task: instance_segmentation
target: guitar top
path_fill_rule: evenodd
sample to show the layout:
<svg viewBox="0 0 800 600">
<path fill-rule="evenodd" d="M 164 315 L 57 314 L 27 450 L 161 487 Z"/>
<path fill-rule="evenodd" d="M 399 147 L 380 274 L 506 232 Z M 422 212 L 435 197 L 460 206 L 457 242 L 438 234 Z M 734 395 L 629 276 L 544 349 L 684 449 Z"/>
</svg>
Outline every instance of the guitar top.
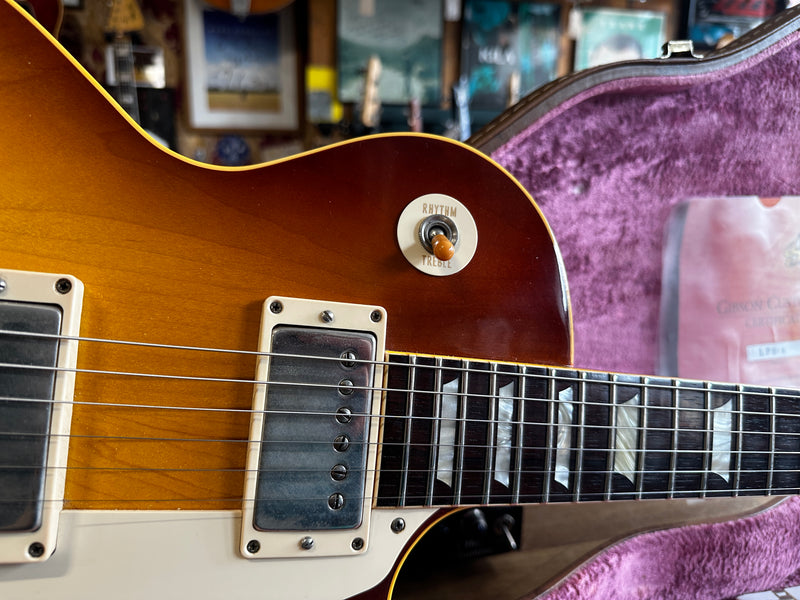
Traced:
<svg viewBox="0 0 800 600">
<path fill-rule="evenodd" d="M 383 306 L 388 314 L 387 350 L 566 364 L 571 358 L 568 301 L 559 256 L 547 225 L 525 191 L 498 166 L 463 145 L 419 134 L 373 137 L 251 169 L 222 169 L 194 163 L 157 146 L 138 129 L 61 49 L 5 2 L 0 3 L 0 120 L 2 124 L 0 210 L 5 239 L 0 250 L 0 269 L 70 274 L 85 285 L 81 336 L 165 344 L 254 351 L 258 345 L 261 303 L 272 294 Z M 174 436 L 246 436 L 248 415 L 210 414 L 193 417 L 144 411 L 107 410 L 100 419 L 90 406 L 75 405 L 69 466 L 96 467 L 112 456 L 133 467 L 145 461 L 153 471 L 125 473 L 70 469 L 65 502 L 68 508 L 229 508 L 241 502 L 243 446 L 212 444 L 198 452 L 197 445 L 118 444 L 113 436 L 153 437 L 155 431 L 170 430 Z M 398 248 L 398 219 L 410 202 L 427 194 L 443 194 L 465 205 L 477 227 L 477 249 L 467 267 L 451 276 L 431 276 L 414 267 Z M 123 403 L 208 405 L 249 409 L 253 389 L 233 383 L 205 386 L 189 381 L 86 377 L 76 382 L 75 400 Z M 248 355 L 176 356 L 164 350 L 81 344 L 78 369 L 199 374 L 208 377 L 253 380 L 256 361 Z M 210 467 L 214 471 L 177 475 L 157 470 L 178 463 L 188 469 Z"/>
<path fill-rule="evenodd" d="M 41 526 L 52 538 L 38 538 L 35 514 L 0 511 L 0 527 L 14 531 L 24 519 L 32 530 L 0 535 L 0 562 L 45 562 L 61 575 L 44 577 L 70 598 L 107 593 L 99 579 L 89 587 L 70 564 L 82 563 L 67 552 L 70 543 L 91 546 L 104 518 L 119 537 L 117 510 L 125 511 L 127 523 L 154 510 L 164 514 L 162 527 L 148 535 L 144 522 L 137 529 L 146 540 L 189 522 L 180 517 L 194 511 L 225 523 L 238 519 L 248 472 L 248 440 L 265 299 L 276 296 L 379 307 L 386 350 L 566 365 L 571 359 L 570 318 L 562 265 L 550 231 L 528 194 L 501 168 L 467 146 L 425 135 L 374 136 L 255 168 L 217 168 L 188 160 L 154 143 L 44 31 L 5 0 L 0 3 L 0 168 L 0 217 L 5 235 L 0 254 L 0 321 L 15 329 L 18 305 L 26 320 L 40 306 L 19 292 L 56 273 L 41 293 L 59 303 L 83 293 L 82 303 L 61 304 L 66 322 L 80 311 L 79 326 L 63 330 L 85 341 L 65 345 L 57 360 L 78 356 L 57 379 L 53 412 L 46 496 L 63 486 L 63 530 L 81 531 L 60 539 L 53 555 L 56 515 Z M 295 597 L 349 596 L 382 582 L 378 596 L 389 593 L 392 568 L 436 509 L 406 515 L 407 531 L 400 536 L 388 527 L 394 511 L 370 511 L 372 475 L 356 490 L 366 499 L 359 526 L 346 542 L 342 567 L 356 570 L 338 586 L 307 582 L 305 565 L 267 558 L 264 573 L 284 599 L 290 586 Z M 257 588 L 261 578 L 231 546 L 226 524 L 220 541 L 206 544 L 226 564 L 252 581 L 240 590 Z M 266 547 L 279 537 L 254 530 L 242 539 L 240 553 L 257 558 L 297 553 L 295 533 L 287 549 Z M 444 226 L 456 256 L 442 259 L 422 249 L 419 230 L 433 216 L 431 238 Z M 210 594 L 234 572 L 201 567 L 185 545 L 178 553 L 192 570 L 208 573 L 191 588 Z M 0 363 L 24 358 L 26 345 L 13 337 L 0 341 Z M 0 594 L 13 593 L 27 578 L 0 566 Z M 26 398 L 12 370 L 0 368 L 1 393 Z M 360 455 L 368 474 L 376 471 L 377 429 L 369 428 L 369 453 Z M 148 543 L 136 555 L 154 557 L 152 568 L 178 573 L 177 563 L 159 558 Z M 387 544 L 366 536 L 371 512 L 373 528 L 383 519 Z M 126 563 L 113 561 L 100 569 L 112 583 Z M 373 567 L 365 569 L 347 555 L 362 552 Z M 14 450 L 13 443 L 0 439 L 0 455 Z M 74 373 L 74 394 L 60 398 L 58 389 L 71 387 Z M 335 511 L 345 502 L 333 494 L 328 504 Z M 324 554 L 323 541 L 302 547 Z M 136 342 L 132 344 L 92 342 L 91 338 Z M 184 351 L 183 347 L 228 350 L 224 352 Z M 315 563 L 336 572 L 338 563 Z M 146 593 L 131 584 L 130 594 Z M 44 456 L 46 444 L 33 455 Z"/>
</svg>

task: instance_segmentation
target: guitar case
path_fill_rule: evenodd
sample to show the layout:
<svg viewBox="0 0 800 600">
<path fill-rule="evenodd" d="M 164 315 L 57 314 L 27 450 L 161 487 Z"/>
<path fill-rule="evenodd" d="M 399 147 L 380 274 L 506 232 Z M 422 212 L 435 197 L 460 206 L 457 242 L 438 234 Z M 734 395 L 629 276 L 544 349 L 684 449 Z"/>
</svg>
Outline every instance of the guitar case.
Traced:
<svg viewBox="0 0 800 600">
<path fill-rule="evenodd" d="M 563 255 L 573 306 L 575 363 L 577 367 L 645 374 L 656 372 L 664 231 L 671 208 L 689 197 L 755 195 L 771 197 L 798 194 L 800 180 L 800 8 L 785 11 L 723 49 L 701 58 L 685 55 L 599 67 L 563 78 L 531 94 L 468 140 L 506 168 L 531 192 L 551 225 Z M 615 545 L 575 571 L 543 597 L 548 600 L 654 598 L 723 598 L 800 583 L 800 502 L 790 500 L 757 515 L 733 521 L 644 534 Z"/>
</svg>

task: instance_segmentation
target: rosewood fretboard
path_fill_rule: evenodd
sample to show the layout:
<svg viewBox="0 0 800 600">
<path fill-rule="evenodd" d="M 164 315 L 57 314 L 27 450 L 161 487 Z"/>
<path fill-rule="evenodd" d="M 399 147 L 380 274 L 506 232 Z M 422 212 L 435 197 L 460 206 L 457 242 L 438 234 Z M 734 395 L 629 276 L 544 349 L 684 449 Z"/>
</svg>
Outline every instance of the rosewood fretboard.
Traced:
<svg viewBox="0 0 800 600">
<path fill-rule="evenodd" d="M 800 490 L 800 392 L 794 390 L 700 382 L 657 377 L 643 377 L 541 367 L 390 354 L 377 501 L 377 506 L 411 506 L 580 501 L 618 499 L 790 494 Z"/>
</svg>

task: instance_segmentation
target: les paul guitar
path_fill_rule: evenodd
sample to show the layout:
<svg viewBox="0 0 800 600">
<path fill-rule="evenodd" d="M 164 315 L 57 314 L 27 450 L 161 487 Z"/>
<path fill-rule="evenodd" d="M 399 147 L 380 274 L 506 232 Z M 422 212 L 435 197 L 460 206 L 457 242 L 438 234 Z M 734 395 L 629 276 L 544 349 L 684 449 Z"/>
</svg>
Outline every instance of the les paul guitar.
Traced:
<svg viewBox="0 0 800 600">
<path fill-rule="evenodd" d="M 565 277 L 551 233 L 529 195 L 494 163 L 464 145 L 423 135 L 375 136 L 256 168 L 223 169 L 193 163 L 154 145 L 22 11 L 4 0 L 0 4 L 0 166 L 0 224 L 0 587 L 1 597 L 100 598 L 387 598 L 405 555 L 429 526 L 459 507 L 474 505 L 796 493 L 800 486 L 797 458 L 798 392 L 581 371 L 565 367 L 571 360 L 570 317 Z"/>
</svg>

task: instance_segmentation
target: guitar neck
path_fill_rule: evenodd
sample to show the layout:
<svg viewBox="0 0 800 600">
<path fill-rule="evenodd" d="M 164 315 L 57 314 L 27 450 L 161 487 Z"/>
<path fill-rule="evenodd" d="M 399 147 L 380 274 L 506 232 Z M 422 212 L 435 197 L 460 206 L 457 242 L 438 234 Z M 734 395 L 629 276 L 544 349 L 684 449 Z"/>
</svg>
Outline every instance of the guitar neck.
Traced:
<svg viewBox="0 0 800 600">
<path fill-rule="evenodd" d="M 486 362 L 390 354 L 377 504 L 383 507 L 556 502 L 688 497 L 793 494 L 800 488 L 799 391 L 791 390 Z"/>
<path fill-rule="evenodd" d="M 116 88 L 114 96 L 123 109 L 129 114 L 134 121 L 139 122 L 140 118 L 135 78 L 134 60 L 132 43 L 130 37 L 124 34 L 117 34 L 114 39 L 112 48 L 116 79 Z"/>
</svg>

